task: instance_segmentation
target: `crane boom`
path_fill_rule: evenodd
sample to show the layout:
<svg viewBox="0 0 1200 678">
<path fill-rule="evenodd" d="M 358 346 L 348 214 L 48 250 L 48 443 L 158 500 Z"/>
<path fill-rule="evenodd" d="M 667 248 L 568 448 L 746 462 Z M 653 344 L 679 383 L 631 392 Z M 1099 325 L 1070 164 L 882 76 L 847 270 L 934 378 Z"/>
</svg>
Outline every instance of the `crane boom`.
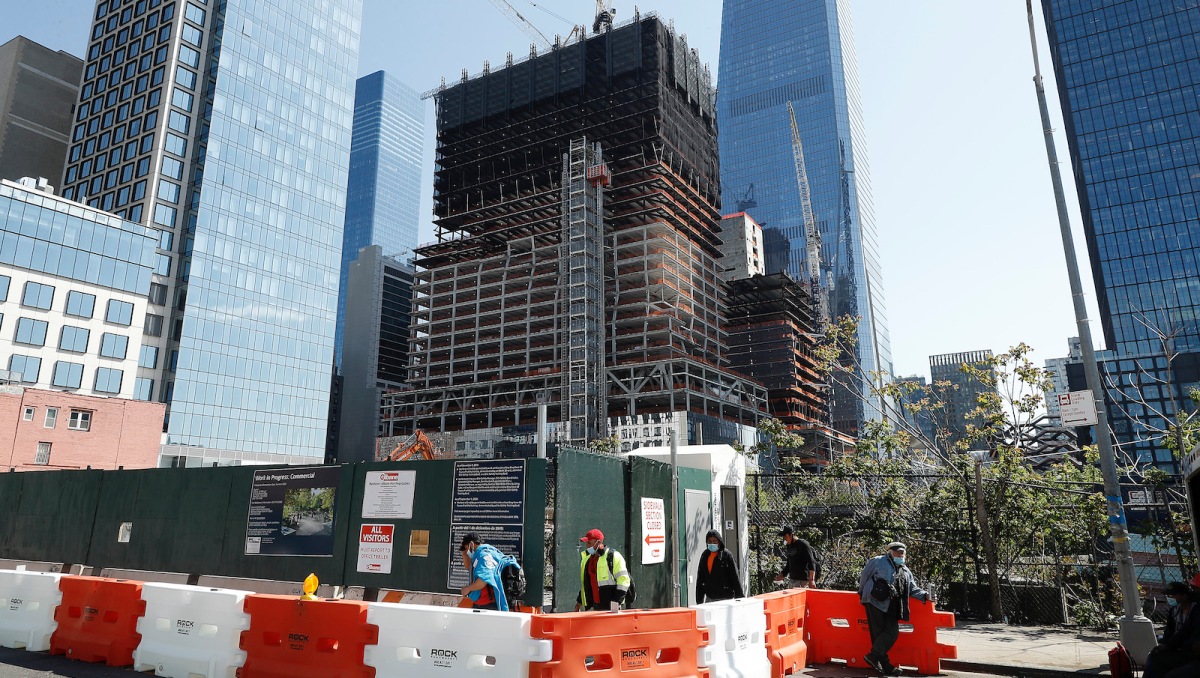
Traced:
<svg viewBox="0 0 1200 678">
<path fill-rule="evenodd" d="M 802 215 L 805 227 L 806 249 L 806 266 L 809 287 L 817 306 L 819 317 L 823 320 L 828 318 L 828 307 L 827 291 L 821 284 L 821 240 L 819 231 L 813 214 L 810 191 L 800 134 L 791 102 L 786 102 L 791 124 L 792 144 L 796 176 L 801 201 Z"/>
<path fill-rule="evenodd" d="M 527 19 L 516 10 L 510 3 L 505 0 L 489 0 L 494 6 L 536 43 L 543 47 L 549 46 L 551 43 L 549 39 Z"/>
</svg>

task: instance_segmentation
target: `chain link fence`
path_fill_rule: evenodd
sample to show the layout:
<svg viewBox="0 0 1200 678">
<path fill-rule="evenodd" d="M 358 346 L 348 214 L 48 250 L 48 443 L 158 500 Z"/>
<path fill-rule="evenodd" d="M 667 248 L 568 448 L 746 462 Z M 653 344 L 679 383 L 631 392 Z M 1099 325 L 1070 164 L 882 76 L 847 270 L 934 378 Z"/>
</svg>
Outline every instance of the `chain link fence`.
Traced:
<svg viewBox="0 0 1200 678">
<path fill-rule="evenodd" d="M 829 475 L 800 473 L 748 475 L 746 491 L 750 546 L 749 569 L 752 594 L 774 590 L 783 567 L 781 526 L 792 525 L 798 537 L 807 538 L 818 554 L 822 572 L 818 585 L 825 589 L 859 590 L 859 574 L 868 558 L 882 554 L 891 540 L 906 542 L 910 564 L 920 586 L 933 592 L 942 606 L 967 619 L 992 619 L 992 593 L 973 486 L 961 477 L 938 473 L 891 475 Z M 1098 529 L 1064 548 L 1065 541 L 1038 537 L 1037 525 L 1030 525 L 1029 537 L 1022 537 L 1019 521 L 998 550 L 1003 553 L 997 565 L 1000 604 L 1005 622 L 1024 625 L 1069 624 L 1090 627 L 1107 627 L 1122 607 L 1116 568 L 1106 530 Z M 1135 558 L 1142 571 L 1138 579 L 1167 581 L 1184 578 L 1187 557 L 1162 539 L 1135 538 Z M 1065 499 L 1047 490 L 1048 501 L 1059 501 L 1064 512 L 1074 511 L 1072 501 L 1089 492 L 1065 490 L 1073 495 Z M 1149 594 L 1145 608 L 1152 617 L 1162 617 L 1164 605 Z"/>
</svg>

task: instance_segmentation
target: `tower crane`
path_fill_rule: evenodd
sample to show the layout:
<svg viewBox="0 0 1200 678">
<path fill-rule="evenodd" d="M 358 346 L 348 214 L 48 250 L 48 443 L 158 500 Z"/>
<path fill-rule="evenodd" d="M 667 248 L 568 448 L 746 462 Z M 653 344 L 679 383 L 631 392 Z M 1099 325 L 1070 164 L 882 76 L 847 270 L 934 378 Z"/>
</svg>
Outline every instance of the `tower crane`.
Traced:
<svg viewBox="0 0 1200 678">
<path fill-rule="evenodd" d="M 551 41 L 527 19 L 521 14 L 506 0 L 490 0 L 490 2 L 514 24 L 520 29 L 532 40 L 541 47 L 547 47 L 551 45 Z"/>
<path fill-rule="evenodd" d="M 593 25 L 593 33 L 600 33 L 602 28 L 611 29 L 615 17 L 616 11 L 612 6 L 612 0 L 596 0 L 596 6 L 595 17 Z"/>
<path fill-rule="evenodd" d="M 829 320 L 828 291 L 821 283 L 821 237 L 812 210 L 811 197 L 803 151 L 803 147 L 791 101 L 786 102 L 791 124 L 792 144 L 796 176 L 800 197 L 805 230 L 806 246 L 806 266 L 809 290 L 817 307 L 817 314 L 821 321 Z"/>
</svg>

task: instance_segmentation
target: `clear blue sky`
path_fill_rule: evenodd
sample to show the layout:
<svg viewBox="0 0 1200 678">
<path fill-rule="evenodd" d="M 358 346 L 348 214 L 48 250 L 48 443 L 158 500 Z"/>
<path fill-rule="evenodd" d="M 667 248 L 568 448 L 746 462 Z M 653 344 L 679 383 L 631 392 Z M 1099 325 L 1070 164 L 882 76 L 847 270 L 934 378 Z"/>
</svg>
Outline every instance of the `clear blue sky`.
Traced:
<svg viewBox="0 0 1200 678">
<path fill-rule="evenodd" d="M 851 0 L 853 18 L 892 345 L 897 375 L 928 374 L 928 355 L 982 349 L 1001 351 L 1022 340 L 1035 347 L 1037 360 L 1065 355 L 1067 337 L 1077 335 L 1032 80 L 1033 68 L 1023 3 L 950 0 Z M 486 0 L 365 0 L 359 74 L 388 70 L 420 92 L 436 86 L 442 76 L 453 82 L 465 68 L 474 75 L 486 60 L 500 66 L 509 50 L 519 57 L 528 51 L 529 39 Z M 20 33 L 52 48 L 83 55 L 94 0 L 54 0 L 42 4 L 19 0 L 0 0 L 0 44 Z M 717 0 L 642 0 L 637 7 L 672 20 L 716 72 L 718 60 L 721 3 Z M 513 6 L 549 36 L 570 33 L 570 24 L 553 15 L 590 25 L 594 0 L 512 0 Z M 1059 147 L 1081 264 L 1087 264 L 1065 139 L 1059 130 Z M 1084 269 L 1084 286 L 1097 343 L 1101 342 L 1090 272 Z M 1052 73 L 1045 73 L 1055 127 L 1061 127 Z M 631 16 L 633 4 L 616 0 L 619 20 Z M 431 210 L 431 183 L 422 187 L 425 214 Z M 426 157 L 431 172 L 433 133 L 429 128 Z M 421 233 L 422 242 L 433 239 L 428 218 Z M 1044 68 L 1049 58 L 1043 35 L 1040 49 Z M 432 129 L 432 104 L 426 123 Z"/>
</svg>

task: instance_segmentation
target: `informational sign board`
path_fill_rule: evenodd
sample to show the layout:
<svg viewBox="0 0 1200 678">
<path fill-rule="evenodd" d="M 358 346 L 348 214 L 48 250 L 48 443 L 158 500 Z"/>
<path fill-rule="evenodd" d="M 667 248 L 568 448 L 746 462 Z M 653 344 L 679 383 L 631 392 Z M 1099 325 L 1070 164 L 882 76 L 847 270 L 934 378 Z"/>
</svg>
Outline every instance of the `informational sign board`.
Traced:
<svg viewBox="0 0 1200 678">
<path fill-rule="evenodd" d="M 655 564 L 665 562 L 666 540 L 664 499 L 659 498 L 641 497 L 642 541 L 642 564 Z"/>
<path fill-rule="evenodd" d="M 1092 391 L 1085 390 L 1066 393 L 1057 395 L 1059 407 L 1060 418 L 1064 427 L 1074 427 L 1091 426 L 1097 424 L 1097 416 Z"/>
<path fill-rule="evenodd" d="M 385 574 L 391 574 L 395 532 L 395 526 L 390 524 L 363 524 L 360 529 L 357 568 L 357 572 L 363 572 Z"/>
<path fill-rule="evenodd" d="M 483 541 L 494 546 L 504 554 L 523 559 L 524 498 L 526 474 L 525 459 L 509 460 L 467 461 L 455 461 L 451 503 L 450 554 L 447 578 L 447 590 L 456 591 L 470 582 L 470 575 L 464 566 L 459 549 L 462 537 L 469 532 L 477 532 Z"/>
<path fill-rule="evenodd" d="M 254 471 L 248 510 L 245 555 L 297 556 L 333 557 L 335 503 L 341 468 L 334 466 L 314 467 L 294 467 Z"/>
<path fill-rule="evenodd" d="M 416 477 L 416 470 L 376 470 L 367 472 L 365 482 L 362 509 L 362 519 L 411 519 L 413 515 L 413 506 Z"/>
</svg>

